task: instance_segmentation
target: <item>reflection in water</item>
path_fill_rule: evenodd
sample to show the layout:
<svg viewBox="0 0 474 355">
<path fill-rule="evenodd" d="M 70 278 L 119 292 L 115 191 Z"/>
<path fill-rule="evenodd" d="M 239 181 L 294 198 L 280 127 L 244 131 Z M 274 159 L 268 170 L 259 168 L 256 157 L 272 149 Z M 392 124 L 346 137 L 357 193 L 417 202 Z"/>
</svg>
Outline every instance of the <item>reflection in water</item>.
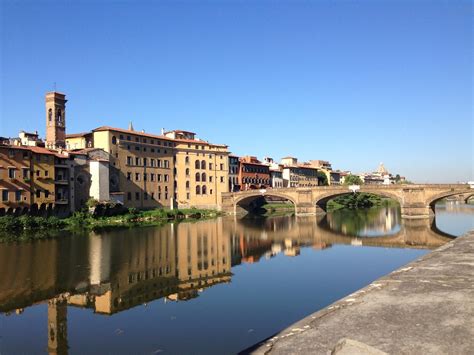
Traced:
<svg viewBox="0 0 474 355">
<path fill-rule="evenodd" d="M 327 222 L 330 228 L 345 235 L 366 236 L 372 236 L 392 234 L 398 232 L 400 228 L 401 213 L 399 208 L 386 206 L 385 207 L 366 209 L 357 209 L 353 210 L 345 209 L 335 211 L 327 216 Z"/>
<path fill-rule="evenodd" d="M 195 223 L 172 224 L 159 228 L 127 229 L 86 236 L 71 236 L 67 238 L 18 244 L 0 244 L 0 311 L 9 314 L 15 310 L 20 314 L 24 308 L 46 303 L 48 308 L 47 323 L 48 350 L 50 354 L 66 354 L 68 350 L 68 306 L 91 309 L 98 314 L 115 314 L 158 299 L 177 302 L 195 299 L 207 288 L 217 284 L 230 283 L 232 275 L 230 267 L 258 262 L 262 257 L 269 259 L 279 255 L 294 257 L 300 255 L 302 247 L 310 247 L 314 250 L 322 250 L 337 244 L 405 248 L 435 248 L 450 240 L 448 236 L 437 233 L 433 222 L 427 219 L 401 222 L 398 209 L 383 208 L 353 213 L 336 213 L 323 217 L 279 217 L 253 220 L 225 218 Z"/>
</svg>

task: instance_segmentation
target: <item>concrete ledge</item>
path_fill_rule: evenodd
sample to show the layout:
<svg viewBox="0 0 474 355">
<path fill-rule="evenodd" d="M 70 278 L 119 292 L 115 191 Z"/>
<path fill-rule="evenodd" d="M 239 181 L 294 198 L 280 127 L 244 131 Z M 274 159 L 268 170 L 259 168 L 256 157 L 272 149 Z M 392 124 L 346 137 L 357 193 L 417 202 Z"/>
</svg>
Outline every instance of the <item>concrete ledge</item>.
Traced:
<svg viewBox="0 0 474 355">
<path fill-rule="evenodd" d="M 361 349 L 366 348 L 365 354 L 384 352 L 391 354 L 474 354 L 474 230 L 464 236 L 450 242 L 419 259 L 403 267 L 296 323 L 259 346 L 252 352 L 258 354 L 344 354 L 341 349 L 357 345 Z M 340 339 L 350 339 L 350 343 L 341 347 Z"/>
</svg>

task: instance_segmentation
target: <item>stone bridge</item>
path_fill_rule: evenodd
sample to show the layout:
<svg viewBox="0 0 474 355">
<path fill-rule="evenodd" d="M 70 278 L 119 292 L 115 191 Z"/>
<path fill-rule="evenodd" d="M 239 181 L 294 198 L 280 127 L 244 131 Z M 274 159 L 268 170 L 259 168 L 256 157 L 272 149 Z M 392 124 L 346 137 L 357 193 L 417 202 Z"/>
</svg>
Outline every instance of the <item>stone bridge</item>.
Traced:
<svg viewBox="0 0 474 355">
<path fill-rule="evenodd" d="M 292 188 L 270 189 L 252 190 L 230 193 L 223 193 L 221 196 L 221 211 L 231 214 L 235 214 L 246 213 L 254 207 L 256 202 L 263 197 L 276 197 L 288 200 L 295 204 L 295 215 L 309 215 L 321 213 L 325 213 L 327 202 L 335 197 L 347 194 L 352 193 L 348 186 L 320 186 L 312 188 Z M 391 198 L 399 202 L 401 209 L 402 218 L 429 218 L 434 212 L 434 207 L 437 201 L 446 197 L 461 195 L 467 195 L 474 191 L 468 184 L 427 184 L 423 185 L 361 185 L 358 191 Z"/>
</svg>

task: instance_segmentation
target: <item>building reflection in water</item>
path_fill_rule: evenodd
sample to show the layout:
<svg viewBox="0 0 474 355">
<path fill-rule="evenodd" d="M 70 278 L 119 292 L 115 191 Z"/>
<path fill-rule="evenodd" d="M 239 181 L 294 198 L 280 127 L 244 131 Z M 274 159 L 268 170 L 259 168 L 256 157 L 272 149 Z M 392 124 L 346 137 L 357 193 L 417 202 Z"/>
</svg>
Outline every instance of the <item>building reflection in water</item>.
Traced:
<svg viewBox="0 0 474 355">
<path fill-rule="evenodd" d="M 278 217 L 263 219 L 243 219 L 221 218 L 216 220 L 191 223 L 172 224 L 159 228 L 151 227 L 117 230 L 100 234 L 92 233 L 89 237 L 77 236 L 31 243 L 0 245 L 0 269 L 5 271 L 0 274 L 0 311 L 7 314 L 40 303 L 48 303 L 48 350 L 50 354 L 64 354 L 68 353 L 67 328 L 67 306 L 73 306 L 93 309 L 97 314 L 112 314 L 159 299 L 170 301 L 185 301 L 196 297 L 208 287 L 231 281 L 231 267 L 243 263 L 254 263 L 264 258 L 268 259 L 280 254 L 291 258 L 300 255 L 302 247 L 311 247 L 317 250 L 323 250 L 335 244 L 399 247 L 436 248 L 451 239 L 433 229 L 433 221 L 427 220 L 406 221 L 401 225 L 398 211 L 382 209 L 376 214 L 360 218 L 350 225 L 340 222 L 339 216 L 330 215 L 322 217 Z M 360 237 L 361 233 L 372 237 Z"/>
</svg>

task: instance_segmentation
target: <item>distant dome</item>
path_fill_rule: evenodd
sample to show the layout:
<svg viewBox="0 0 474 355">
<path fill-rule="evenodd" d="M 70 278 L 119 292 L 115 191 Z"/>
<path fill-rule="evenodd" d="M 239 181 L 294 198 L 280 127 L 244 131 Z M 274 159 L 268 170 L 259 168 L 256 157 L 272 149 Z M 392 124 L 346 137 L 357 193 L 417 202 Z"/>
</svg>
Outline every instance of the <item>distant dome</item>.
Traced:
<svg viewBox="0 0 474 355">
<path fill-rule="evenodd" d="M 386 168 L 385 168 L 383 163 L 380 163 L 378 168 L 377 172 L 381 174 L 388 174 L 388 172 Z"/>
</svg>

